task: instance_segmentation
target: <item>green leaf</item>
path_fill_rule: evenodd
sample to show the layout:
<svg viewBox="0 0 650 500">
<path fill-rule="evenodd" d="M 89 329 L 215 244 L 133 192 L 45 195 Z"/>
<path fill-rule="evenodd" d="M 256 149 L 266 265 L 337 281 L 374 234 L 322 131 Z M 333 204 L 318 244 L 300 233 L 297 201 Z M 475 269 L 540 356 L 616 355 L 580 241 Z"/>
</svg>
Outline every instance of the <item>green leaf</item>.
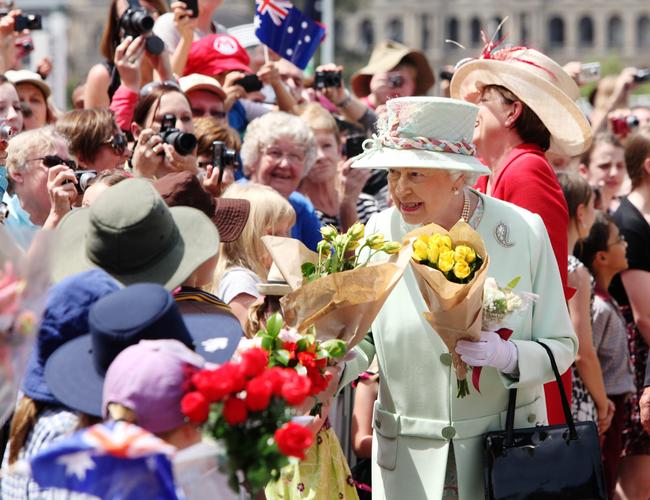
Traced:
<svg viewBox="0 0 650 500">
<path fill-rule="evenodd" d="M 276 351 L 275 356 L 277 360 L 285 366 L 289 364 L 289 358 L 290 354 L 288 350 L 284 349 L 279 349 L 281 350 Z"/>
<path fill-rule="evenodd" d="M 275 338 L 278 336 L 283 326 L 284 326 L 284 322 L 282 317 L 279 313 L 275 313 L 270 316 L 266 322 L 267 333 L 270 337 Z"/>
<path fill-rule="evenodd" d="M 316 271 L 316 267 L 313 263 L 309 262 L 306 262 L 302 264 L 301 269 L 302 275 L 307 278 L 310 278 Z"/>
<path fill-rule="evenodd" d="M 261 344 L 263 349 L 269 352 L 271 352 L 273 349 L 274 342 L 274 338 L 268 335 L 264 335 L 262 338 L 262 342 Z"/>
<path fill-rule="evenodd" d="M 307 350 L 309 346 L 309 342 L 308 339 L 303 337 L 299 340 L 298 341 L 296 345 L 296 349 L 298 352 L 302 352 Z"/>
<path fill-rule="evenodd" d="M 521 279 L 521 276 L 517 276 L 504 287 L 511 290 L 515 288 Z"/>
</svg>

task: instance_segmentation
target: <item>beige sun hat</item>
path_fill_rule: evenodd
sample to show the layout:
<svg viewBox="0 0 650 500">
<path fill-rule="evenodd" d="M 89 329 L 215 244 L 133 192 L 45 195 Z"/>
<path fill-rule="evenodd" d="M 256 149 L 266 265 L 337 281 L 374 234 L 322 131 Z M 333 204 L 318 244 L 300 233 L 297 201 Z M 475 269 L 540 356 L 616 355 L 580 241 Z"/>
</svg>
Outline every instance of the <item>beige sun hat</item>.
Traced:
<svg viewBox="0 0 650 500">
<path fill-rule="evenodd" d="M 189 75 L 181 77 L 178 81 L 182 91 L 186 94 L 191 91 L 196 90 L 204 90 L 216 95 L 220 100 L 225 101 L 227 95 L 219 83 L 215 78 L 201 74 L 194 73 Z"/>
<path fill-rule="evenodd" d="M 284 296 L 292 292 L 292 289 L 289 284 L 285 280 L 276 264 L 272 263 L 266 282 L 257 284 L 256 287 L 261 294 L 271 296 Z"/>
<path fill-rule="evenodd" d="M 406 57 L 416 65 L 417 70 L 415 95 L 425 95 L 435 82 L 435 78 L 431 67 L 425 55 L 421 51 L 415 50 L 392 40 L 387 40 L 381 42 L 374 48 L 367 65 L 355 73 L 351 78 L 351 86 L 354 93 L 357 97 L 364 97 L 370 94 L 370 81 L 375 74 L 388 72 L 392 70 Z"/>
<path fill-rule="evenodd" d="M 462 99 L 474 103 L 478 102 L 482 88 L 488 85 L 499 85 L 508 89 L 530 108 L 539 118 L 551 134 L 551 143 L 549 151 L 570 156 L 580 155 L 590 147 L 592 137 L 591 128 L 586 118 L 575 102 L 580 96 L 578 87 L 575 82 L 558 63 L 537 50 L 523 47 L 513 47 L 490 52 L 485 50 L 479 59 L 471 59 L 457 67 L 450 84 L 450 93 L 452 98 Z"/>
<path fill-rule="evenodd" d="M 42 92 L 46 99 L 51 95 L 51 90 L 49 86 L 38 73 L 28 70 L 9 70 L 4 73 L 4 75 L 9 81 L 15 85 L 23 83 L 29 83 L 37 87 Z"/>
<path fill-rule="evenodd" d="M 419 96 L 390 99 L 386 104 L 387 111 L 386 120 L 379 121 L 379 133 L 371 139 L 366 140 L 363 145 L 364 152 L 355 158 L 351 168 L 421 168 L 440 169 L 469 172 L 481 175 L 490 173 L 489 169 L 478 160 L 472 139 L 479 107 L 465 101 L 440 97 Z"/>
</svg>

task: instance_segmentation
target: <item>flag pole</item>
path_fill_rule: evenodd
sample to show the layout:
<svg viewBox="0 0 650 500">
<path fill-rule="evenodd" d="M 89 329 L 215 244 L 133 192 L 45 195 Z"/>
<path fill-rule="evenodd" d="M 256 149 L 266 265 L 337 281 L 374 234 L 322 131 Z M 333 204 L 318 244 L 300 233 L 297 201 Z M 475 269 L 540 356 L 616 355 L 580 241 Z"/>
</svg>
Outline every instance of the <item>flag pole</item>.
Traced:
<svg viewBox="0 0 650 500">
<path fill-rule="evenodd" d="M 265 60 L 265 63 L 267 63 L 270 61 L 269 50 L 268 46 L 264 44 L 263 47 L 264 56 Z"/>
<path fill-rule="evenodd" d="M 334 53 L 335 31 L 334 12 L 334 0 L 322 0 L 322 18 L 323 24 L 327 27 L 328 31 L 327 35 L 322 45 L 321 56 L 321 64 L 335 63 Z"/>
</svg>

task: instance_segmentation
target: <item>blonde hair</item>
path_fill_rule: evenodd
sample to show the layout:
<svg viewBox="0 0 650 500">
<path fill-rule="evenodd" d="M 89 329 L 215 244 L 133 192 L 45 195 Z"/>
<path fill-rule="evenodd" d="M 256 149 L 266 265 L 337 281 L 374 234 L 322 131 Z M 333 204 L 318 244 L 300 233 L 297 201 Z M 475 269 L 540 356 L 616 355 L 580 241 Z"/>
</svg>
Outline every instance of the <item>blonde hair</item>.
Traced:
<svg viewBox="0 0 650 500">
<path fill-rule="evenodd" d="M 265 278 L 268 271 L 262 257 L 268 254 L 260 237 L 268 232 L 273 233 L 274 226 L 285 225 L 291 226 L 295 223 L 296 215 L 294 209 L 286 199 L 271 187 L 251 182 L 244 184 L 232 184 L 224 193 L 222 198 L 239 198 L 248 200 L 251 206 L 248 220 L 239 238 L 232 242 L 226 243 L 222 242 L 220 246 L 220 257 L 215 273 L 215 278 L 213 284 L 213 290 L 217 290 L 220 279 L 227 270 L 233 267 L 241 267 L 251 270 L 261 278 Z"/>
<path fill-rule="evenodd" d="M 305 107 L 300 116 L 303 121 L 311 128 L 312 132 L 322 131 L 323 132 L 333 134 L 336 139 L 337 145 L 340 145 L 340 139 L 339 130 L 335 120 L 331 113 L 326 110 L 321 104 L 313 102 L 315 103 L 310 103 Z"/>
<path fill-rule="evenodd" d="M 53 154 L 60 145 L 65 145 L 67 149 L 69 144 L 66 138 L 59 133 L 51 125 L 21 133 L 11 139 L 7 148 L 7 160 L 6 165 L 9 171 L 26 171 L 28 160 L 38 158 L 48 154 Z"/>
</svg>

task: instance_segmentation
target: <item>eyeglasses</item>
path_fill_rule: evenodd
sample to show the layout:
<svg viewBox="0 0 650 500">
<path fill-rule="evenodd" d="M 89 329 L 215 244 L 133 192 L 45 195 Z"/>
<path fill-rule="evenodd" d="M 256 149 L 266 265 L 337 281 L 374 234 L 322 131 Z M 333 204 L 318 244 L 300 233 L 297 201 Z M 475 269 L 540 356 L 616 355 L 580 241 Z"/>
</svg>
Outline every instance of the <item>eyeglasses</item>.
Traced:
<svg viewBox="0 0 650 500">
<path fill-rule="evenodd" d="M 191 110 L 193 118 L 210 117 L 217 119 L 222 119 L 226 118 L 227 114 L 225 111 L 196 108 L 192 107 Z"/>
<path fill-rule="evenodd" d="M 183 92 L 180 86 L 176 81 L 172 80 L 164 80 L 160 81 L 153 81 L 148 83 L 141 88 L 139 94 L 140 99 L 150 94 L 155 90 L 159 88 L 163 88 L 165 90 L 174 90 L 179 92 Z"/>
<path fill-rule="evenodd" d="M 293 164 L 297 164 L 304 163 L 305 159 L 305 152 L 299 152 L 295 150 L 284 151 L 278 147 L 274 146 L 267 146 L 262 152 L 274 161 L 280 161 L 285 157 L 289 163 Z"/>
<path fill-rule="evenodd" d="M 65 165 L 73 170 L 77 170 L 77 165 L 75 161 L 70 159 L 64 159 L 57 155 L 44 155 L 46 156 L 35 158 L 29 159 L 26 161 L 42 161 L 43 165 L 48 168 L 51 168 L 58 165 Z"/>
<path fill-rule="evenodd" d="M 128 140 L 125 134 L 121 133 L 113 135 L 110 139 L 101 143 L 104 145 L 110 145 L 110 146 L 116 155 L 123 155 L 126 149 L 128 144 Z"/>
<path fill-rule="evenodd" d="M 626 239 L 625 239 L 624 235 L 619 233 L 618 238 L 613 242 L 607 244 L 608 248 L 611 246 L 623 243 L 626 243 Z"/>
</svg>

